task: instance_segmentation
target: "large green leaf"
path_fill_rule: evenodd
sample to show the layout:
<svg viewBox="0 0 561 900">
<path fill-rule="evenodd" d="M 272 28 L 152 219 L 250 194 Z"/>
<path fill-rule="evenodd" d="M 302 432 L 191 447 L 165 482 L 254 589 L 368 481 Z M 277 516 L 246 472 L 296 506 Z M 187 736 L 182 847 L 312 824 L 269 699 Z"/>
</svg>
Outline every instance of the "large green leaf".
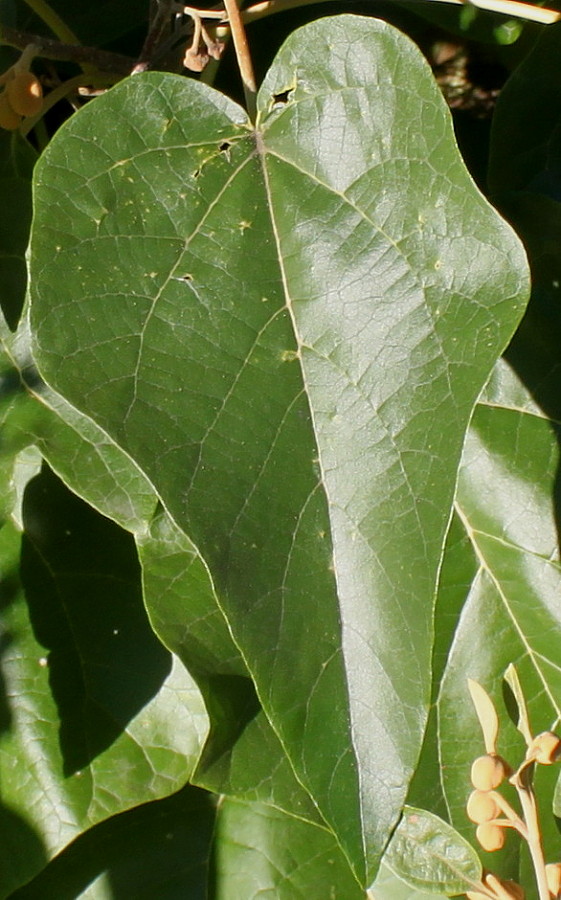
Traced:
<svg viewBox="0 0 561 900">
<path fill-rule="evenodd" d="M 294 34 L 281 51 L 260 91 L 258 127 L 251 129 L 242 110 L 205 86 L 167 75 L 135 76 L 90 105 L 60 130 L 37 170 L 35 225 L 31 250 L 32 316 L 36 358 L 47 381 L 106 431 L 150 479 L 168 514 L 201 553 L 230 628 L 256 685 L 258 696 L 296 772 L 341 843 L 361 881 L 367 883 L 400 810 L 421 743 L 429 698 L 433 601 L 465 430 L 478 392 L 521 315 L 528 281 L 519 242 L 478 193 L 459 159 L 445 106 L 417 49 L 382 22 L 342 16 L 317 22 Z"/>
</svg>

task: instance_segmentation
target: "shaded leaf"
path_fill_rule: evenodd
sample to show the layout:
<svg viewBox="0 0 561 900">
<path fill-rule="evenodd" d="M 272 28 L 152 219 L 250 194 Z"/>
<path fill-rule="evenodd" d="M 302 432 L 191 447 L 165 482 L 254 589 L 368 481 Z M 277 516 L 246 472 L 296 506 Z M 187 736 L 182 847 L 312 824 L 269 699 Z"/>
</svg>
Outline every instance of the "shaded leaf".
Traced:
<svg viewBox="0 0 561 900">
<path fill-rule="evenodd" d="M 11 834 L 15 853 L 1 870 L 2 890 L 12 889 L 33 876 L 45 858 L 51 857 L 88 826 L 148 799 L 167 795 L 184 784 L 196 765 L 208 725 L 199 692 L 181 664 L 161 646 L 149 626 L 141 601 L 138 562 L 131 537 L 70 494 L 48 471 L 33 479 L 26 488 L 23 506 L 24 533 L 21 537 L 9 523 L 2 528 L 3 611 L 2 698 L 4 728 L 0 740 L 0 779 L 6 815 L 23 820 Z"/>
<path fill-rule="evenodd" d="M 0 129 L 0 195 L 3 200 L 0 212 L 0 308 L 10 327 L 16 327 L 23 305 L 27 282 L 25 255 L 28 242 L 32 211 L 31 202 L 31 175 L 36 156 L 30 145 L 18 135 Z"/>
<path fill-rule="evenodd" d="M 114 900 L 119 897 L 132 896 L 137 900 L 148 900 L 157 896 L 163 900 L 206 900 L 215 811 L 213 798 L 201 791 L 188 787 L 167 799 L 141 805 L 95 826 L 79 836 L 31 882 L 11 895 L 14 900 L 72 900 L 78 897 L 94 900 Z"/>
</svg>

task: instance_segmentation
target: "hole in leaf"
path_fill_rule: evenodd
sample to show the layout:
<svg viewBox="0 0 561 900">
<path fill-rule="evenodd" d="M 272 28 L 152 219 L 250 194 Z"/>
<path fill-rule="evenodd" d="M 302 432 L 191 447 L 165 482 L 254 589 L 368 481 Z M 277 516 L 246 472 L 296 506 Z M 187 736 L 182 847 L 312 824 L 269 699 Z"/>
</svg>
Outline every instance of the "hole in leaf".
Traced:
<svg viewBox="0 0 561 900">
<path fill-rule="evenodd" d="M 285 90 L 272 95 L 272 105 L 274 106 L 285 105 L 289 103 L 294 90 L 293 88 L 289 88 Z"/>
<path fill-rule="evenodd" d="M 219 146 L 219 152 L 227 154 L 231 147 L 231 143 L 228 141 L 223 141 Z"/>
</svg>

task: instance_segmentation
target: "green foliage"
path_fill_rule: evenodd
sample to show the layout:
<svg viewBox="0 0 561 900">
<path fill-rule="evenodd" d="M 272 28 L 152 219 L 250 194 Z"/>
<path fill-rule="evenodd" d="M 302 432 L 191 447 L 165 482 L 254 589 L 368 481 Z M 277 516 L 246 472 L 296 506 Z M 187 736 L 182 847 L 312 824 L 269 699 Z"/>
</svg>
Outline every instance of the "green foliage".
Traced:
<svg viewBox="0 0 561 900">
<path fill-rule="evenodd" d="M 429 67 L 410 37 L 385 22 L 356 15 L 309 19 L 280 45 L 257 93 L 255 121 L 220 87 L 227 54 L 212 85 L 167 71 L 147 71 L 124 79 L 65 118 L 41 121 L 27 138 L 1 133 L 0 176 L 7 200 L 0 212 L 2 307 L 0 389 L 1 571 L 0 708 L 0 898 L 143 897 L 419 900 L 457 895 L 479 883 L 484 867 L 521 883 L 537 899 L 528 861 L 513 835 L 493 858 L 480 852 L 465 811 L 471 760 L 485 751 L 466 679 L 484 684 L 501 712 L 500 753 L 516 763 L 524 751 L 504 670 L 516 662 L 534 732 L 553 728 L 561 715 L 561 614 L 557 512 L 557 319 L 558 87 L 550 85 L 561 32 L 552 25 L 521 59 L 497 105 L 488 161 L 492 205 L 476 186 L 459 152 L 449 111 Z M 55 10 L 93 51 L 83 79 L 96 81 L 97 48 L 138 56 L 147 24 L 103 9 L 95 17 L 60 1 Z M 546 857 L 556 862 L 555 779 L 536 779 Z M 519 231 L 529 251 L 534 295 L 524 319 L 531 278 Z M 14 23 L 41 31 L 40 3 L 34 17 Z M 24 304 L 33 171 L 33 213 Z M 66 77 L 81 80 L 71 56 Z"/>
</svg>

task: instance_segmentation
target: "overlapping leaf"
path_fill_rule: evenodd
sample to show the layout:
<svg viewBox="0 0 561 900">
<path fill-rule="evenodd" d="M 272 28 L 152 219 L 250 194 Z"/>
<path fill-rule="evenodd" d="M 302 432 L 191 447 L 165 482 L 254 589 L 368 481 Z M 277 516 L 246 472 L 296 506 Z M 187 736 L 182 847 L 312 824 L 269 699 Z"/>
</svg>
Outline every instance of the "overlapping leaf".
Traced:
<svg viewBox="0 0 561 900">
<path fill-rule="evenodd" d="M 521 763 L 526 747 L 505 709 L 503 677 L 508 666 L 515 662 L 529 710 L 530 724 L 534 733 L 556 727 L 561 711 L 561 656 L 559 652 L 561 633 L 561 578 L 556 523 L 552 506 L 559 449 L 552 425 L 505 366 L 501 366 L 476 412 L 468 436 L 458 484 L 457 508 L 476 566 L 454 634 L 440 693 L 440 757 L 447 800 L 455 826 L 473 838 L 473 828 L 465 814 L 471 760 L 483 751 L 483 740 L 467 690 L 466 678 L 476 678 L 492 692 L 500 715 L 499 751 L 514 765 Z M 539 774 L 543 834 L 548 852 L 554 852 L 557 836 L 551 812 L 552 772 Z M 502 862 L 504 874 L 520 878 L 516 841 L 512 840 Z"/>
<path fill-rule="evenodd" d="M 37 212 L 32 248 L 32 322 L 37 362 L 48 381 L 111 436 L 148 477 L 172 521 L 200 550 L 228 624 L 257 688 L 258 696 L 295 770 L 340 841 L 360 880 L 367 881 L 399 812 L 420 746 L 429 696 L 433 598 L 465 430 L 479 390 L 521 315 L 527 280 L 524 257 L 513 235 L 475 190 L 457 154 L 447 113 L 418 51 L 393 29 L 372 20 L 344 17 L 313 24 L 292 37 L 280 53 L 260 92 L 258 126 L 252 130 L 239 108 L 205 86 L 157 73 L 131 79 L 91 105 L 62 129 L 42 160 L 36 183 Z"/>
</svg>

